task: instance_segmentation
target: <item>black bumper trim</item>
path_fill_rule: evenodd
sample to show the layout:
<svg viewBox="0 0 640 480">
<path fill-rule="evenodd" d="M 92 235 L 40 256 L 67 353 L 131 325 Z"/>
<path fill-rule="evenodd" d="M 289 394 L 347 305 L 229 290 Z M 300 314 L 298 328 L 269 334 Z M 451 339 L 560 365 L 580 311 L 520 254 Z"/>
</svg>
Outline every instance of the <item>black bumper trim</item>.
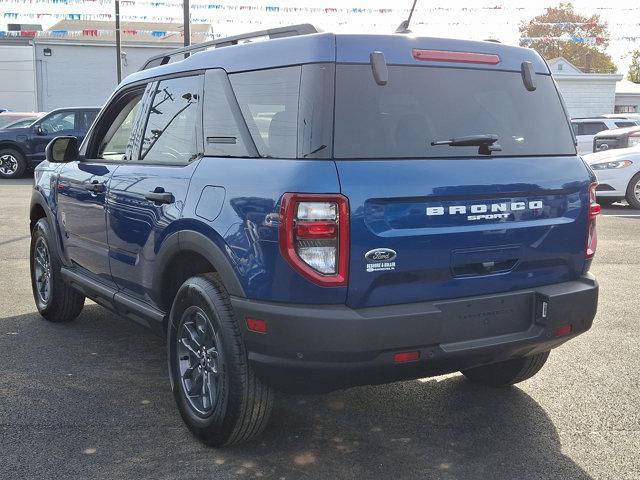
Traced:
<svg viewBox="0 0 640 480">
<path fill-rule="evenodd" d="M 588 274 L 575 281 L 510 292 L 459 299 L 356 309 L 341 305 L 307 305 L 277 304 L 232 297 L 233 308 L 243 332 L 250 360 L 261 377 L 273 384 L 320 383 L 330 389 L 360 384 L 379 383 L 396 379 L 426 376 L 455 371 L 479 365 L 549 350 L 590 328 L 597 309 L 598 286 L 594 277 Z M 420 350 L 420 360 L 414 364 L 394 365 L 392 359 L 393 353 L 407 350 Z M 266 320 L 269 330 L 267 334 L 260 334 L 247 330 L 245 321 L 247 317 Z M 572 324 L 572 334 L 559 338 L 554 337 L 555 328 L 566 324 Z"/>
</svg>

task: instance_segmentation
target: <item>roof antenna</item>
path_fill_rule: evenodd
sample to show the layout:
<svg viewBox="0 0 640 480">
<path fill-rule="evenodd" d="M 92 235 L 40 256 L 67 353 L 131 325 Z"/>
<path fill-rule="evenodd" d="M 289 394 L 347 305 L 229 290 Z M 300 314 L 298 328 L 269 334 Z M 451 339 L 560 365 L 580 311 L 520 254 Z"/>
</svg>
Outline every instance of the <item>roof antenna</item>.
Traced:
<svg viewBox="0 0 640 480">
<path fill-rule="evenodd" d="M 409 27 L 411 20 L 417 1 L 418 0 L 414 0 L 408 18 L 401 23 L 396 30 L 395 33 L 402 34 L 406 34 L 413 33 L 409 29 Z"/>
</svg>

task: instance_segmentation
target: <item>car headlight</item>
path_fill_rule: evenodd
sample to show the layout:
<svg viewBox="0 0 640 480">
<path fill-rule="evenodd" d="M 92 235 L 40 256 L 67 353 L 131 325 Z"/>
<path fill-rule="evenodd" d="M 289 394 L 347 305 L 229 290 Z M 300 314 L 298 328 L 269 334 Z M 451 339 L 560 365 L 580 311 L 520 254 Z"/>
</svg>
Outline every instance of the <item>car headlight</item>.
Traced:
<svg viewBox="0 0 640 480">
<path fill-rule="evenodd" d="M 608 162 L 596 163 L 591 165 L 592 169 L 596 170 L 613 169 L 618 169 L 627 167 L 633 164 L 633 162 L 629 160 L 621 160 L 619 161 L 612 161 Z"/>
<path fill-rule="evenodd" d="M 628 140 L 628 147 L 632 147 L 640 145 L 640 137 L 629 137 Z"/>
</svg>

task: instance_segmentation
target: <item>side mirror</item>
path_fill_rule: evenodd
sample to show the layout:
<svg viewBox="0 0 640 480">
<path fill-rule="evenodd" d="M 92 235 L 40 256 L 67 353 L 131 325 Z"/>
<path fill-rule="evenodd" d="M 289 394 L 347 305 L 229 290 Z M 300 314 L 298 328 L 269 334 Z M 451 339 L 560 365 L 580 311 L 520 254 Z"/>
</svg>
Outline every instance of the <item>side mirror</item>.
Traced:
<svg viewBox="0 0 640 480">
<path fill-rule="evenodd" d="M 65 163 L 77 160 L 79 156 L 79 143 L 77 138 L 73 136 L 61 136 L 53 139 L 46 147 L 45 152 L 46 159 L 50 162 L 55 163 Z"/>
<path fill-rule="evenodd" d="M 36 133 L 39 135 L 45 135 L 46 133 L 46 132 L 42 127 L 41 125 L 37 125 L 35 128 Z"/>
</svg>

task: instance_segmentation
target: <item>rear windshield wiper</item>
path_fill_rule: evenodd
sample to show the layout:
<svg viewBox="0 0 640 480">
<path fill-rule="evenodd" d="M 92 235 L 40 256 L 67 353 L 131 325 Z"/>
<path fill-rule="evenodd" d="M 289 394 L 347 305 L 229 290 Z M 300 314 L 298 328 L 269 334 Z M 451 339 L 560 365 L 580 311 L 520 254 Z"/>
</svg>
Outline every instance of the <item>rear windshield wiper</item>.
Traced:
<svg viewBox="0 0 640 480">
<path fill-rule="evenodd" d="M 493 134 L 484 134 L 482 135 L 474 135 L 452 138 L 448 140 L 435 140 L 431 142 L 431 146 L 439 146 L 443 145 L 452 146 L 479 146 L 478 154 L 489 155 L 495 151 L 501 151 L 502 147 L 496 143 L 498 140 L 498 136 Z"/>
</svg>

